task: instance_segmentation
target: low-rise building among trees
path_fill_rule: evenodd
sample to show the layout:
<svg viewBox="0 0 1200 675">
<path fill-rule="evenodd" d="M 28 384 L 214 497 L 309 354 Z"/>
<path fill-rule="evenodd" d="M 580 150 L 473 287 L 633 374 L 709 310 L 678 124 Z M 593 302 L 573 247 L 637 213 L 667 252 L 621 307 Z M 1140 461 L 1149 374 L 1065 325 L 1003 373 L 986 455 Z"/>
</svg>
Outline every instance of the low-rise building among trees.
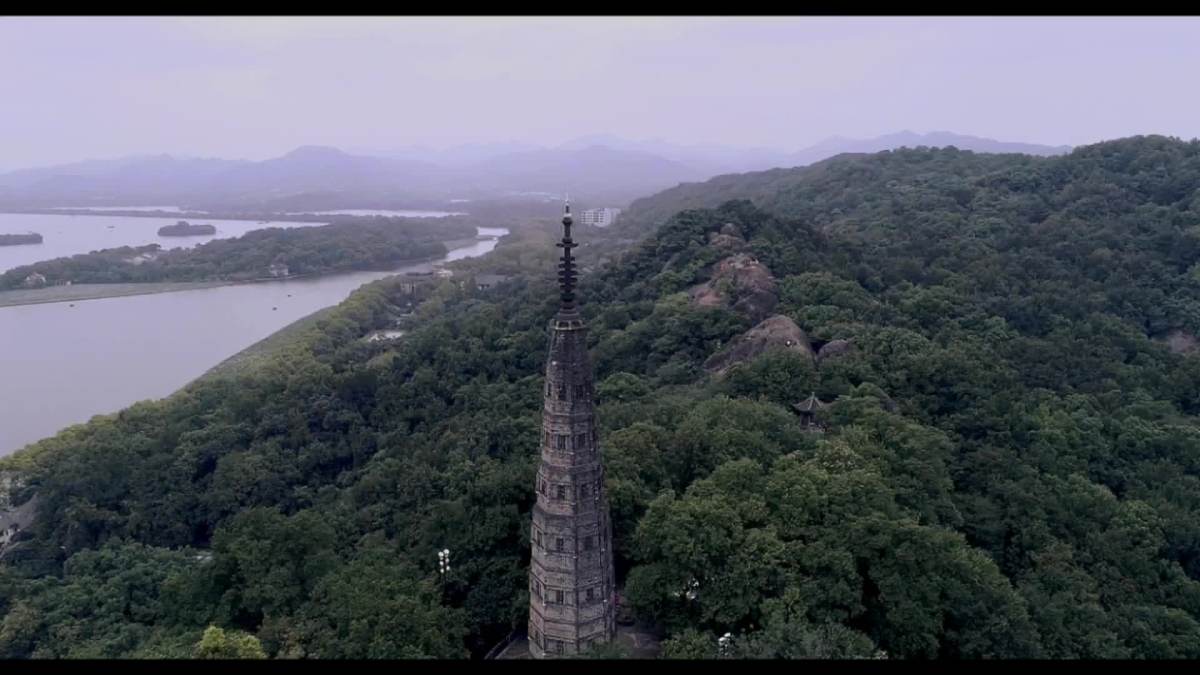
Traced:
<svg viewBox="0 0 1200 675">
<path fill-rule="evenodd" d="M 793 404 L 792 408 L 799 416 L 805 428 L 812 431 L 822 431 L 826 428 L 824 424 L 818 417 L 818 413 L 828 407 L 829 403 L 822 402 L 816 396 L 814 391 L 807 400 Z"/>
</svg>

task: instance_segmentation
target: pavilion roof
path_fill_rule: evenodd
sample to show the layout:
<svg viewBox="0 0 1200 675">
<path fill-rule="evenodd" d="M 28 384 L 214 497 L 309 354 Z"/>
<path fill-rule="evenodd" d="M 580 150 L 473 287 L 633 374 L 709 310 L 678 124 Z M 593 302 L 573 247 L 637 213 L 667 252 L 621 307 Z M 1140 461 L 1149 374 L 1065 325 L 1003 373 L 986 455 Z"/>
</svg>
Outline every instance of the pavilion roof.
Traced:
<svg viewBox="0 0 1200 675">
<path fill-rule="evenodd" d="M 813 412 L 825 408 L 829 405 L 821 401 L 816 397 L 814 391 L 807 400 L 793 404 L 792 408 L 800 412 Z"/>
</svg>

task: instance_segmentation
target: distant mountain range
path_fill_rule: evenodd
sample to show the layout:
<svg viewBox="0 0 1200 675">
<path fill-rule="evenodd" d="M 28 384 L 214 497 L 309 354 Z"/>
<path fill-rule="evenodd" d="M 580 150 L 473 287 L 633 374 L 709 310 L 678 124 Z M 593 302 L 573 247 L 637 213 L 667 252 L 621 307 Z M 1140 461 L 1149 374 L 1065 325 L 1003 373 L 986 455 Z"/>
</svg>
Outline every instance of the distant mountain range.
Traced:
<svg viewBox="0 0 1200 675">
<path fill-rule="evenodd" d="M 661 140 L 632 141 L 605 134 L 586 136 L 569 142 L 560 147 L 568 149 L 599 145 L 615 149 L 651 153 L 675 161 L 712 176 L 721 174 L 803 166 L 843 153 L 869 153 L 899 148 L 920 146 L 941 147 L 951 146 L 980 153 L 1020 153 L 1043 156 L 1070 153 L 1071 145 L 1056 146 L 1000 141 L 981 137 L 938 131 L 923 134 L 905 131 L 867 139 L 856 139 L 834 136 L 795 152 L 787 152 L 765 148 L 742 148 L 709 144 L 705 145 L 680 145 Z"/>
<path fill-rule="evenodd" d="M 1003 154 L 1016 153 L 1044 156 L 1067 154 L 1073 149 L 1067 145 L 1053 146 L 1016 142 L 1009 142 L 942 131 L 919 134 L 908 130 L 870 139 L 852 139 L 834 136 L 792 155 L 794 166 L 803 166 L 844 153 L 871 153 L 903 147 L 942 147 L 953 146 L 961 150 L 969 150 L 974 152 Z"/>
<path fill-rule="evenodd" d="M 908 146 L 952 146 L 977 152 L 1051 155 L 1069 152 L 1071 147 L 1014 143 L 944 132 L 922 134 L 904 131 L 869 139 L 831 138 L 795 152 L 714 145 L 683 145 L 660 140 L 633 141 L 609 135 L 588 135 L 553 148 L 514 142 L 464 144 L 440 151 L 418 146 L 389 150 L 357 150 L 353 154 L 331 147 L 304 146 L 278 158 L 261 161 L 186 158 L 158 155 L 87 161 L 0 174 L 0 206 L 42 207 L 80 205 L 172 204 L 194 208 L 271 210 L 343 208 L 389 204 L 425 207 L 459 199 L 483 199 L 534 193 L 571 193 L 587 202 L 618 205 L 682 183 L 702 181 L 717 175 L 805 165 L 842 153 L 874 152 Z"/>
</svg>

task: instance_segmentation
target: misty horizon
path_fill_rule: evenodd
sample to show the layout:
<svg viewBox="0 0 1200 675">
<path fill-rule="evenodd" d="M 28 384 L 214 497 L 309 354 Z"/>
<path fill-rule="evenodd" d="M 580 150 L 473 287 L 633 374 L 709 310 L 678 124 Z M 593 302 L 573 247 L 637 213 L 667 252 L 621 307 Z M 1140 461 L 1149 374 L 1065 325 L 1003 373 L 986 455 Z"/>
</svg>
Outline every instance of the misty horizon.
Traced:
<svg viewBox="0 0 1200 675">
<path fill-rule="evenodd" d="M 0 126 L 6 152 L 0 159 L 0 171 L 151 154 L 262 161 L 308 145 L 335 147 L 357 154 L 419 148 L 441 151 L 468 144 L 559 145 L 600 133 L 638 141 L 793 152 L 830 138 L 865 139 L 910 129 L 922 133 L 942 130 L 1010 142 L 1076 146 L 1145 133 L 1195 139 L 1200 127 L 1190 115 L 1198 97 L 1184 85 L 1200 52 L 1195 40 L 1198 19 L 1087 18 L 625 17 L 382 17 L 11 17 L 0 20 L 0 57 L 23 66 L 0 73 L 7 100 Z"/>
<path fill-rule="evenodd" d="M 238 162 L 261 162 L 288 156 L 299 151 L 314 149 L 326 149 L 361 157 L 394 157 L 408 153 L 426 153 L 432 155 L 445 155 L 464 150 L 479 150 L 479 157 L 486 157 L 545 150 L 575 150 L 593 147 L 611 148 L 618 144 L 633 146 L 663 145 L 683 150 L 773 153 L 783 155 L 794 154 L 836 142 L 858 143 L 896 136 L 934 137 L 939 135 L 972 137 L 981 140 L 1022 145 L 1068 148 L 1114 140 L 1105 138 L 1074 145 L 1033 143 L 1022 139 L 982 137 L 944 129 L 921 131 L 902 129 L 876 137 L 856 137 L 840 134 L 832 134 L 811 144 L 797 147 L 761 145 L 753 146 L 710 143 L 684 143 L 661 137 L 647 138 L 623 138 L 604 131 L 584 134 L 559 143 L 545 143 L 504 139 L 435 145 L 416 143 L 395 147 L 378 147 L 342 146 L 314 143 L 302 143 L 277 154 L 258 157 L 230 156 L 146 151 L 121 155 L 80 157 L 66 161 L 9 168 L 0 165 L 0 173 L 30 169 L 45 169 L 82 163 L 170 158 L 176 160 L 218 160 Z M 439 163 L 439 159 L 431 159 L 432 163 Z"/>
<path fill-rule="evenodd" d="M 587 135 L 552 148 L 524 143 L 475 144 L 436 150 L 421 147 L 344 150 L 327 146 L 304 145 L 278 157 L 257 161 L 210 158 L 182 158 L 165 154 L 87 161 L 0 173 L 0 206 L 8 208 L 38 208 L 89 205 L 200 204 L 228 212 L 280 212 L 317 205 L 325 209 L 370 207 L 441 208 L 456 202 L 483 199 L 542 199 L 545 195 L 571 192 L 587 203 L 615 207 L 680 184 L 700 182 L 721 175 L 805 166 L 847 153 L 860 154 L 910 147 L 951 147 L 981 153 L 1015 153 L 1043 156 L 1066 154 L 1072 147 L 1017 143 L 944 132 L 922 135 L 908 131 L 867 139 L 832 138 L 794 152 L 713 145 L 681 145 L 658 141 L 634 141 L 610 135 Z"/>
</svg>

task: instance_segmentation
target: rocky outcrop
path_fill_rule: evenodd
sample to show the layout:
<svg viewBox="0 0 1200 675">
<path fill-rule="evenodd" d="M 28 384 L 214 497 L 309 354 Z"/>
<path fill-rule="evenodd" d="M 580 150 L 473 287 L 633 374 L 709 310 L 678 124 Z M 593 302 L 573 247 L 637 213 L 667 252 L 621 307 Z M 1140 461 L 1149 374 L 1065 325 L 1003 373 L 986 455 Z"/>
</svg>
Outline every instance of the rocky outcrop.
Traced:
<svg viewBox="0 0 1200 675">
<path fill-rule="evenodd" d="M 1180 330 L 1176 330 L 1168 334 L 1165 339 L 1166 344 L 1172 353 L 1179 354 L 1187 354 L 1197 352 L 1200 348 L 1200 342 L 1195 335 Z"/>
<path fill-rule="evenodd" d="M 810 359 L 814 358 L 809 339 L 805 332 L 788 317 L 781 315 L 774 315 L 761 322 L 738 338 L 726 349 L 710 357 L 705 364 L 705 368 L 711 372 L 721 375 L 737 364 L 751 361 L 769 350 L 778 349 L 805 355 Z"/>
<path fill-rule="evenodd" d="M 709 236 L 709 245 L 716 249 L 732 252 L 736 252 L 740 251 L 746 246 L 746 242 L 739 238 L 715 233 Z"/>
<path fill-rule="evenodd" d="M 735 225 L 731 223 L 726 223 L 719 232 L 711 233 L 709 237 L 709 243 L 713 248 L 734 253 L 741 251 L 746 247 L 747 243 L 741 234 L 739 228 Z"/>
<path fill-rule="evenodd" d="M 12 505 L 12 494 L 21 484 L 11 476 L 0 476 L 0 558 L 4 558 L 5 554 L 16 548 L 18 535 L 33 523 L 37 506 L 37 496 L 32 497 L 18 506 Z"/>
<path fill-rule="evenodd" d="M 744 253 L 737 253 L 721 260 L 715 265 L 710 280 L 689 289 L 689 297 L 695 305 L 707 307 L 729 306 L 734 310 L 749 316 L 752 320 L 759 321 L 770 315 L 778 303 L 778 289 L 776 281 L 768 268 L 751 256 Z"/>
<path fill-rule="evenodd" d="M 853 343 L 848 340 L 840 339 L 829 341 L 817 351 L 816 358 L 818 365 L 827 361 L 851 354 L 856 350 Z"/>
<path fill-rule="evenodd" d="M 5 471 L 0 473 L 0 512 L 10 508 L 15 493 L 23 487 L 23 483 L 14 472 Z"/>
</svg>

